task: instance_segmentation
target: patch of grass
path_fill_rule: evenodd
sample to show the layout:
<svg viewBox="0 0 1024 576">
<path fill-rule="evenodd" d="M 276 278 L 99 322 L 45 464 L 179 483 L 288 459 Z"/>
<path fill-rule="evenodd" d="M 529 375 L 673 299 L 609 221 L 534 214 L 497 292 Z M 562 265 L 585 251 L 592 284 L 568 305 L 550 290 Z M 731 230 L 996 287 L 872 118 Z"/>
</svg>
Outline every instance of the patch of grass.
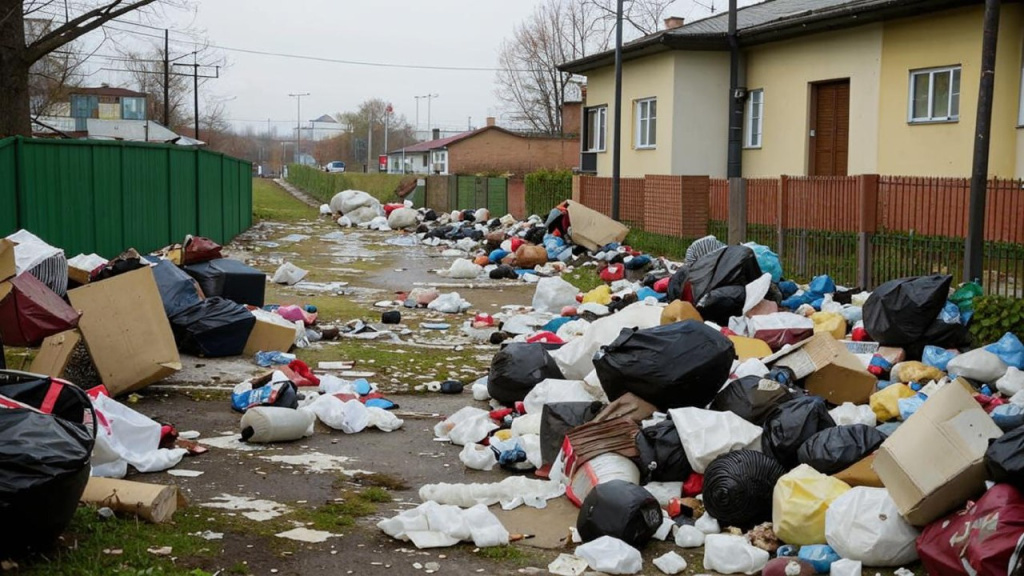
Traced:
<svg viewBox="0 0 1024 576">
<path fill-rule="evenodd" d="M 253 212 L 254 220 L 259 221 L 268 220 L 280 222 L 292 222 L 304 219 L 315 218 L 317 214 L 315 209 L 301 202 L 271 180 L 256 178 L 253 182 Z"/>
<path fill-rule="evenodd" d="M 476 553 L 478 556 L 489 559 L 493 561 L 523 566 L 530 563 L 534 556 L 520 547 L 512 545 L 506 545 L 504 546 L 498 546 L 482 548 Z"/>
<path fill-rule="evenodd" d="M 389 491 L 404 491 L 410 489 L 409 484 L 402 479 L 385 473 L 373 473 L 369 474 L 358 474 L 352 480 L 356 483 L 365 486 L 382 488 Z"/>
<path fill-rule="evenodd" d="M 562 278 L 571 284 L 575 286 L 582 292 L 588 292 L 601 285 L 606 284 L 600 278 L 595 268 L 591 267 L 577 266 L 571 273 L 563 274 Z"/>
<path fill-rule="evenodd" d="M 362 497 L 369 502 L 378 503 L 386 503 L 390 502 L 394 499 L 389 492 L 383 488 L 375 486 L 367 488 L 362 492 Z"/>
<path fill-rule="evenodd" d="M 390 502 L 390 495 L 385 490 L 378 488 L 370 488 L 360 493 L 354 492 L 346 492 L 340 500 L 328 502 L 316 508 L 299 508 L 283 518 L 288 522 L 301 522 L 315 529 L 330 531 L 335 531 L 341 528 L 349 528 L 355 525 L 357 519 L 372 515 L 377 512 L 377 503 Z"/>
</svg>

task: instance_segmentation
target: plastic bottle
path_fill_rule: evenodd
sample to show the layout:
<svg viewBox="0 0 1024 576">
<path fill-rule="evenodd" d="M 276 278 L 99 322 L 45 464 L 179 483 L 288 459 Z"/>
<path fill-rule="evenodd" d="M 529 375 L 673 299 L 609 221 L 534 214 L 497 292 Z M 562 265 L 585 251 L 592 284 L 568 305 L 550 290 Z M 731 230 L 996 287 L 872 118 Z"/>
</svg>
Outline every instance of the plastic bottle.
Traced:
<svg viewBox="0 0 1024 576">
<path fill-rule="evenodd" d="M 258 406 L 246 411 L 241 420 L 241 432 L 243 441 L 255 443 L 284 442 L 296 440 L 312 434 L 315 417 L 311 411 L 269 406 Z"/>
</svg>

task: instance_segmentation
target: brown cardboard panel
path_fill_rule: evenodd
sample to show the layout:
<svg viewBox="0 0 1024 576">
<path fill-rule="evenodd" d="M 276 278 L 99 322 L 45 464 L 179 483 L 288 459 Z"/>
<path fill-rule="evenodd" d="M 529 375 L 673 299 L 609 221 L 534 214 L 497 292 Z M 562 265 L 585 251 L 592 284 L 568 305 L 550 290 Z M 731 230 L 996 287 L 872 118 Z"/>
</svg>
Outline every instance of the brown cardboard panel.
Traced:
<svg viewBox="0 0 1024 576">
<path fill-rule="evenodd" d="M 146 267 L 69 291 L 68 296 L 73 306 L 82 312 L 79 327 L 99 374 L 111 395 L 115 396 L 137 390 L 162 379 L 181 368 L 180 358 L 151 269 Z"/>
<path fill-rule="evenodd" d="M 946 386 L 932 395 L 915 414 L 898 428 L 883 444 L 875 458 L 874 469 L 903 515 L 912 525 L 922 526 L 961 506 L 965 501 L 983 491 L 986 477 L 984 458 L 989 439 L 1000 437 L 1002 432 L 963 386 L 955 383 Z"/>
<path fill-rule="evenodd" d="M 827 333 L 819 333 L 810 338 L 772 356 L 765 363 L 774 361 L 776 366 L 785 366 L 793 370 L 797 378 L 806 378 L 806 388 L 810 393 L 823 397 L 831 404 L 838 405 L 848 401 L 857 404 L 866 404 L 877 385 L 877 379 L 865 369 L 862 363 L 840 342 Z"/>
<path fill-rule="evenodd" d="M 130 514 L 153 523 L 162 523 L 170 520 L 183 501 L 176 486 L 144 483 L 110 478 L 91 477 L 81 498 L 81 502 L 101 506 L 109 507 L 117 513 Z"/>
<path fill-rule="evenodd" d="M 568 541 L 571 527 L 575 527 L 579 511 L 565 496 L 547 501 L 547 506 L 542 509 L 536 509 L 526 506 L 521 506 L 515 509 L 506 511 L 497 506 L 491 507 L 492 511 L 510 534 L 530 534 L 532 538 L 522 540 L 520 544 L 532 547 L 552 550 L 566 547 L 567 543 L 570 548 L 575 546 Z"/>
<path fill-rule="evenodd" d="M 77 330 L 70 330 L 47 337 L 43 342 L 38 353 L 31 364 L 30 372 L 45 375 L 56 378 L 62 378 L 76 346 L 82 339 L 81 333 Z"/>
<path fill-rule="evenodd" d="M 572 241 L 591 250 L 595 250 L 600 247 L 613 242 L 622 242 L 629 232 L 629 228 L 597 211 L 570 200 L 568 204 L 568 213 L 570 220 Z"/>
<path fill-rule="evenodd" d="M 875 459 L 875 454 L 871 454 L 863 459 L 844 470 L 833 475 L 833 477 L 842 481 L 853 487 L 860 486 L 883 488 L 884 485 L 872 467 Z"/>
<path fill-rule="evenodd" d="M 742 362 L 752 358 L 761 359 L 770 356 L 772 353 L 770 346 L 764 341 L 757 339 L 738 336 L 729 336 L 728 338 L 732 341 L 735 347 L 737 358 Z"/>
<path fill-rule="evenodd" d="M 0 281 L 6 280 L 16 275 L 15 247 L 15 243 L 6 239 L 0 239 Z"/>
<path fill-rule="evenodd" d="M 259 351 L 275 351 L 288 352 L 294 343 L 296 332 L 295 326 L 276 314 L 259 311 L 254 311 L 257 320 L 247 341 L 243 353 L 247 356 L 253 356 Z"/>
</svg>

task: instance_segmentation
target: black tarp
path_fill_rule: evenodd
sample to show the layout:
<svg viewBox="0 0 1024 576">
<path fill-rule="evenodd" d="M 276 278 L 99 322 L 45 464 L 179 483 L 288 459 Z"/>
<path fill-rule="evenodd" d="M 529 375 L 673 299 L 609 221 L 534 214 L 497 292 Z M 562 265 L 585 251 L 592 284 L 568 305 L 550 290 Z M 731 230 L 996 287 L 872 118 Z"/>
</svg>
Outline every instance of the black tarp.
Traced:
<svg viewBox="0 0 1024 576">
<path fill-rule="evenodd" d="M 692 406 L 704 407 L 710 402 L 728 377 L 735 354 L 733 343 L 720 333 L 700 322 L 690 320 L 642 330 L 623 328 L 618 338 L 595 355 L 594 364 L 603 388 L 611 400 L 615 400 L 626 392 L 630 392 L 664 410 L 672 408 Z"/>
<path fill-rule="evenodd" d="M 488 378 L 488 391 L 491 397 L 506 405 L 510 405 L 523 400 L 534 387 L 545 379 L 562 379 L 563 375 L 555 361 L 548 353 L 543 343 L 510 343 L 504 347 L 493 357 Z"/>
<path fill-rule="evenodd" d="M 874 427 L 860 424 L 833 427 L 823 430 L 808 439 L 798 450 L 798 459 L 800 464 L 807 464 L 822 474 L 831 475 L 842 471 L 858 462 L 878 449 L 886 437 Z"/>
<path fill-rule="evenodd" d="M 747 421 L 759 426 L 763 425 L 765 421 L 777 412 L 779 405 L 796 397 L 797 393 L 778 382 L 756 376 L 745 376 L 730 383 L 718 393 L 711 404 L 710 409 L 723 412 L 730 411 Z"/>
<path fill-rule="evenodd" d="M 805 442 L 820 431 L 837 426 L 829 413 L 824 399 L 816 396 L 806 396 L 787 401 L 779 405 L 779 410 L 764 423 L 762 438 L 762 451 L 774 458 L 788 470 L 796 467 L 799 463 L 798 451 Z"/>
<path fill-rule="evenodd" d="M 719 521 L 721 526 L 734 526 L 745 530 L 772 519 L 772 501 L 775 484 L 786 473 L 786 469 L 771 456 L 752 450 L 738 450 L 718 456 L 705 469 L 703 484 L 703 500 L 707 513 Z"/>
<path fill-rule="evenodd" d="M 205 296 L 209 298 L 217 296 L 243 304 L 259 307 L 264 305 L 266 282 L 266 274 L 239 261 L 225 258 L 185 266 L 184 270 L 198 282 Z"/>
<path fill-rule="evenodd" d="M 168 260 L 161 260 L 152 270 L 167 317 L 171 317 L 198 303 L 202 300 L 197 282 L 185 272 Z"/>
<path fill-rule="evenodd" d="M 256 321 L 256 317 L 243 306 L 230 300 L 218 297 L 211 297 L 169 318 L 179 350 L 205 357 L 222 357 L 242 354 L 243 350 Z"/>
<path fill-rule="evenodd" d="M 581 506 L 577 521 L 577 529 L 583 541 L 588 542 L 604 536 L 611 536 L 619 539 L 636 548 L 644 547 L 662 524 L 663 513 L 657 499 L 644 488 L 622 480 L 612 480 L 594 487 L 584 500 Z"/>
</svg>

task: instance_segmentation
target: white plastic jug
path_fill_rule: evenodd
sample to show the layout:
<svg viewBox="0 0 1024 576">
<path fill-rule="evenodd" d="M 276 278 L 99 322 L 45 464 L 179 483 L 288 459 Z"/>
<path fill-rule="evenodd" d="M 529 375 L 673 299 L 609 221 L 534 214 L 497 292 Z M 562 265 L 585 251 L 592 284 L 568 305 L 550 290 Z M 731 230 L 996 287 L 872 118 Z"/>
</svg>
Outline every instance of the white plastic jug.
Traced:
<svg viewBox="0 0 1024 576">
<path fill-rule="evenodd" d="M 314 414 L 307 410 L 300 410 L 289 408 L 269 406 L 259 406 L 250 409 L 244 414 L 241 420 L 241 425 L 243 440 L 254 443 L 284 442 L 297 440 L 312 435 L 315 418 Z"/>
</svg>

